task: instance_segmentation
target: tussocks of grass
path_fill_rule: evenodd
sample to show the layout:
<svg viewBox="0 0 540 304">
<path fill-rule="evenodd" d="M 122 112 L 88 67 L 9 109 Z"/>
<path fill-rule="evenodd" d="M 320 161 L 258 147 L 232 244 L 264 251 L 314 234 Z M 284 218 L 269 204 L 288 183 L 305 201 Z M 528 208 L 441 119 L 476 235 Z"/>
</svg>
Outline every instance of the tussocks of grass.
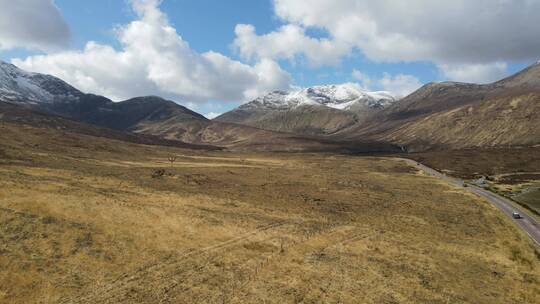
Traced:
<svg viewBox="0 0 540 304">
<path fill-rule="evenodd" d="M 380 303 L 536 303 L 540 294 L 539 253 L 525 235 L 488 203 L 413 170 L 402 163 L 385 159 L 319 155 L 294 155 L 234 154 L 222 152 L 197 152 L 81 138 L 73 145 L 64 137 L 34 146 L 42 137 L 37 130 L 26 130 L 20 142 L 0 132 L 4 152 L 17 158 L 3 161 L 0 171 L 0 303 Z M 164 166 L 170 154 L 179 155 L 174 168 Z M 107 144 L 116 145 L 112 150 L 94 149 Z M 152 177 L 155 170 L 165 169 L 165 174 Z"/>
</svg>

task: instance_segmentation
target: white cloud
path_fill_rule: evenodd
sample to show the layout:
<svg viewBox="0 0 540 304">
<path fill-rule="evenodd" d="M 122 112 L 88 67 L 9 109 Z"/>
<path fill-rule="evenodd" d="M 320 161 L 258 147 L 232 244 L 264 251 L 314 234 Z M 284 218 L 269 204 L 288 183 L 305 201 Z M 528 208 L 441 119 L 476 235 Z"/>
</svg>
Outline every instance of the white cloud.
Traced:
<svg viewBox="0 0 540 304">
<path fill-rule="evenodd" d="M 356 69 L 354 69 L 351 74 L 352 78 L 360 82 L 361 87 L 366 89 L 370 88 L 373 82 L 370 76 Z"/>
<path fill-rule="evenodd" d="M 446 79 L 450 80 L 477 83 L 491 83 L 504 77 L 507 73 L 507 64 L 502 62 L 497 62 L 489 64 L 466 64 L 452 65 L 442 64 L 438 66 Z"/>
<path fill-rule="evenodd" d="M 259 58 L 285 59 L 294 60 L 300 54 L 304 55 L 310 64 L 315 66 L 326 65 L 333 65 L 339 63 L 342 57 L 350 52 L 350 48 L 346 44 L 342 44 L 324 38 L 318 39 L 307 37 L 303 28 L 299 26 L 290 24 L 283 26 L 276 31 L 263 35 L 258 36 L 255 31 L 255 27 L 251 25 L 240 24 L 235 27 L 236 38 L 232 44 L 242 57 L 248 59 Z"/>
<path fill-rule="evenodd" d="M 424 0 L 382 0 L 378 1 L 360 0 L 274 0 L 276 14 L 287 22 L 305 27 L 317 27 L 327 30 L 336 41 L 347 42 L 359 48 L 371 59 L 383 61 L 405 61 L 428 60 L 447 63 L 462 63 L 466 62 L 483 63 L 508 60 L 527 60 L 536 59 L 540 53 L 540 28 L 537 22 L 540 0 L 496 0 L 442 0 L 438 1 Z"/>
<path fill-rule="evenodd" d="M 384 73 L 382 78 L 374 78 L 360 71 L 355 69 L 350 76 L 354 79 L 360 81 L 360 86 L 366 90 L 381 90 L 390 92 L 399 98 L 404 97 L 415 91 L 423 85 L 418 78 L 412 75 L 404 74 L 391 75 L 388 73 Z"/>
<path fill-rule="evenodd" d="M 52 74 L 63 79 L 84 91 L 104 95 L 118 100 L 141 95 L 159 95 L 183 102 L 201 103 L 208 100 L 241 101 L 252 99 L 265 92 L 276 89 L 289 88 L 290 76 L 277 63 L 269 59 L 261 59 L 253 66 L 244 64 L 215 52 L 198 53 L 191 49 L 188 43 L 182 39 L 170 24 L 166 16 L 159 8 L 160 0 L 133 0 L 129 2 L 139 18 L 115 30 L 121 47 L 118 51 L 111 46 L 89 41 L 82 51 L 66 51 L 46 55 L 34 56 L 21 60 L 16 59 L 12 62 L 26 70 Z"/>
<path fill-rule="evenodd" d="M 363 0 L 273 0 L 276 15 L 287 24 L 274 32 L 257 36 L 252 26 L 242 25 L 237 28 L 235 44 L 241 55 L 248 57 L 293 58 L 304 55 L 310 62 L 318 64 L 335 64 L 342 57 L 358 49 L 370 60 L 378 62 L 399 62 L 432 61 L 440 68 L 443 75 L 459 81 L 477 80 L 483 82 L 501 76 L 502 64 L 510 61 L 537 60 L 540 53 L 540 27 L 537 20 L 540 9 L 540 0 L 476 0 L 442 0 L 438 1 L 424 0 L 381 0 L 377 1 Z M 307 29 L 323 30 L 328 34 L 328 39 L 317 39 L 306 34 Z"/>
<path fill-rule="evenodd" d="M 221 115 L 223 113 L 210 112 L 208 113 L 207 114 L 206 112 L 205 117 L 209 119 L 213 119 Z"/>
<path fill-rule="evenodd" d="M 22 1 L 4 0 L 0 0 L 0 49 L 25 48 L 31 49 L 48 50 L 66 47 L 69 43 L 70 35 L 69 29 L 59 11 L 52 0 L 28 0 Z"/>
<path fill-rule="evenodd" d="M 404 97 L 415 91 L 422 86 L 422 83 L 415 77 L 411 75 L 401 74 L 395 75 L 393 76 L 387 73 L 385 73 L 382 78 L 377 81 L 384 91 L 388 91 L 393 93 L 399 97 Z"/>
</svg>

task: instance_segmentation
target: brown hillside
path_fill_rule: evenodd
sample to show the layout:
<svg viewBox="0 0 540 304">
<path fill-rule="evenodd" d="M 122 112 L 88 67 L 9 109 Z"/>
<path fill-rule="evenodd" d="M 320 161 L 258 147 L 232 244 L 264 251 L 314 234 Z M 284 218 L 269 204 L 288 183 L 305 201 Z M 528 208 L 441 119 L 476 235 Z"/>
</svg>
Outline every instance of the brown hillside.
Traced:
<svg viewBox="0 0 540 304">
<path fill-rule="evenodd" d="M 540 64 L 536 64 L 517 74 L 492 84 L 482 85 L 450 82 L 434 83 L 428 84 L 381 112 L 368 122 L 354 126 L 337 134 L 336 137 L 350 139 L 364 139 L 383 140 L 407 146 L 410 151 L 440 148 L 491 147 L 505 145 L 530 145 L 540 143 L 540 133 L 537 126 L 540 121 Z"/>
</svg>

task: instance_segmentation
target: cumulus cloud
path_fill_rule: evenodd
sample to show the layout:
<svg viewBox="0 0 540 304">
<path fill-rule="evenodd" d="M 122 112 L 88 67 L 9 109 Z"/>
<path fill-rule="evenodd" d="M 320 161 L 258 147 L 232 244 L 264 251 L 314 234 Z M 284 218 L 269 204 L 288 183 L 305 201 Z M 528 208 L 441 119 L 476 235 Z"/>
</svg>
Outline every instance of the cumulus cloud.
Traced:
<svg viewBox="0 0 540 304">
<path fill-rule="evenodd" d="M 337 64 L 343 56 L 349 53 L 350 49 L 346 44 L 333 41 L 324 38 L 320 39 L 311 38 L 306 36 L 304 28 L 296 25 L 290 24 L 283 26 L 276 31 L 270 33 L 265 35 L 257 35 L 254 26 L 245 24 L 240 24 L 235 27 L 236 38 L 232 44 L 242 57 L 247 59 L 262 58 L 285 59 L 294 60 L 297 55 L 301 54 L 305 56 L 309 63 L 315 66 Z"/>
<path fill-rule="evenodd" d="M 477 83 L 490 83 L 499 80 L 505 76 L 507 72 L 507 64 L 503 62 L 494 62 L 496 63 L 484 64 L 465 64 L 453 65 L 443 64 L 439 65 L 439 68 L 442 72 L 445 78 L 449 80 Z"/>
<path fill-rule="evenodd" d="M 362 88 L 368 89 L 372 86 L 373 82 L 370 76 L 360 71 L 361 70 L 354 69 L 351 74 L 352 78 L 358 81 L 359 81 L 360 84 Z"/>
<path fill-rule="evenodd" d="M 58 9 L 52 0 L 34 0 L 16 1 L 16 3 L 12 0 L 0 0 L 0 50 L 4 49 L 21 48 L 48 50 L 66 47 L 69 43 L 70 35 L 69 29 Z"/>
<path fill-rule="evenodd" d="M 300 2 L 295 0 L 274 0 L 276 15 L 289 22 L 307 27 L 318 27 L 326 29 L 336 40 L 348 42 L 362 49 L 368 57 L 377 60 L 397 61 L 402 60 L 430 60 L 451 63 L 473 62 L 482 63 L 503 60 L 525 60 L 536 59 L 540 51 L 540 29 L 537 25 L 537 13 L 540 9 L 540 1 L 536 0 L 499 1 L 485 0 L 472 1 L 466 0 L 443 0 L 439 1 L 421 0 L 402 1 L 398 0 L 371 1 L 367 0 L 308 0 Z"/>
<path fill-rule="evenodd" d="M 170 24 L 166 16 L 159 8 L 160 0 L 130 0 L 132 6 L 137 15 L 137 19 L 128 24 L 117 28 L 116 34 L 121 46 L 120 51 L 113 47 L 95 42 L 88 42 L 82 51 L 67 51 L 30 57 L 23 60 L 16 59 L 12 62 L 26 70 L 52 74 L 63 79 L 84 91 L 104 95 L 117 100 L 142 95 L 159 95 L 185 102 L 200 103 L 208 100 L 239 101 L 252 99 L 265 92 L 276 89 L 285 89 L 289 87 L 290 77 L 274 60 L 264 58 L 259 60 L 252 66 L 231 59 L 219 53 L 214 52 L 196 53 Z"/>
<path fill-rule="evenodd" d="M 332 60 L 320 60 L 321 63 L 334 63 L 339 56 L 359 49 L 367 58 L 377 62 L 432 61 L 443 70 L 443 74 L 458 80 L 474 79 L 485 82 L 491 79 L 489 73 L 482 74 L 479 70 L 482 64 L 485 70 L 497 66 L 501 62 L 528 60 L 536 60 L 540 53 L 540 28 L 537 22 L 537 15 L 540 8 L 540 0 L 519 0 L 515 1 L 499 0 L 442 0 L 438 1 L 424 0 L 382 0 L 378 1 L 362 0 L 274 0 L 275 14 L 287 24 L 277 31 L 257 36 L 252 29 L 244 26 L 242 31 L 237 32 L 237 45 L 241 53 L 278 58 L 290 58 L 299 53 L 311 59 L 318 57 L 308 54 L 313 45 L 324 42 L 326 50 L 334 50 Z M 305 31 L 310 28 L 321 29 L 328 33 L 328 38 L 322 40 L 309 37 Z M 278 37 L 287 37 L 294 40 L 286 45 L 279 45 Z M 464 71 L 465 65 L 478 76 L 472 77 L 459 71 Z"/>
<path fill-rule="evenodd" d="M 374 78 L 360 71 L 355 69 L 351 75 L 353 79 L 357 80 L 362 88 L 368 90 L 381 90 L 390 92 L 397 97 L 400 98 L 404 97 L 415 91 L 423 85 L 418 78 L 412 75 L 402 74 L 392 75 L 385 72 L 381 78 Z"/>
<path fill-rule="evenodd" d="M 397 97 L 404 97 L 415 91 L 423 85 L 415 76 L 404 74 L 392 75 L 385 73 L 382 78 L 377 81 L 384 90 L 394 93 Z"/>
</svg>

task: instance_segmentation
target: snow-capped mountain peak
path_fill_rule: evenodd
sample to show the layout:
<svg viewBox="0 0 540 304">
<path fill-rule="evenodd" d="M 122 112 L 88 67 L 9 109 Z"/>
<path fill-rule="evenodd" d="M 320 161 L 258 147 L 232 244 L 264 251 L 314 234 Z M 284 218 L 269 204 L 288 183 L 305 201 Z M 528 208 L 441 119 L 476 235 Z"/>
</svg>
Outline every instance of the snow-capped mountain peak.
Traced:
<svg viewBox="0 0 540 304">
<path fill-rule="evenodd" d="M 20 69 L 13 65 L 0 60 L 0 99 L 6 101 L 31 104 L 48 103 L 63 101 L 68 101 L 76 100 L 82 93 L 63 81 L 53 76 L 42 74 L 28 72 Z"/>
<path fill-rule="evenodd" d="M 310 99 L 304 98 L 301 93 L 301 91 L 286 92 L 284 91 L 274 91 L 260 97 L 249 103 L 244 105 L 247 108 L 276 109 L 274 110 L 285 110 L 297 107 L 301 105 L 308 105 L 306 104 L 318 105 L 319 103 Z"/>
<path fill-rule="evenodd" d="M 365 107 L 378 109 L 383 108 L 395 102 L 398 99 L 388 92 L 368 92 L 363 90 L 357 85 L 353 83 L 347 83 L 336 85 L 324 85 L 294 90 L 289 92 L 281 91 L 275 91 L 262 96 L 251 102 L 242 106 L 245 109 L 259 109 L 286 110 L 308 105 L 317 106 L 323 106 L 341 110 L 353 110 L 359 107 Z"/>
</svg>

